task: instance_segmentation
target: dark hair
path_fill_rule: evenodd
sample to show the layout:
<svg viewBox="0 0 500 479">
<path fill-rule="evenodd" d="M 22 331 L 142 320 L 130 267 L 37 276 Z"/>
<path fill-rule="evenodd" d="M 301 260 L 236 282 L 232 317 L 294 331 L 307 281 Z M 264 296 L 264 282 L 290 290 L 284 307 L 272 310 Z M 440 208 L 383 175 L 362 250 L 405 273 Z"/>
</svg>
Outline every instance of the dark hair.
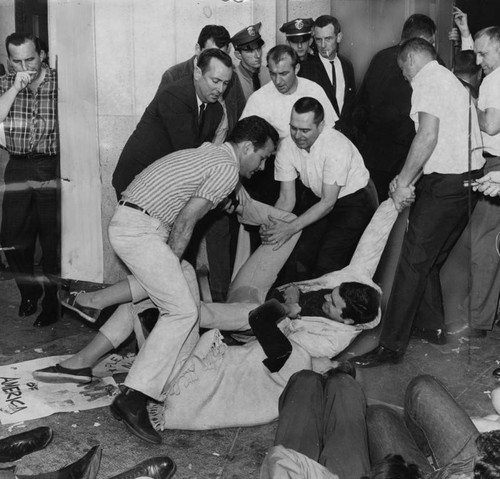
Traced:
<svg viewBox="0 0 500 479">
<path fill-rule="evenodd" d="M 404 23 L 401 35 L 401 40 L 403 41 L 408 40 L 412 38 L 419 37 L 423 37 L 429 39 L 435 35 L 436 29 L 436 25 L 434 21 L 429 17 L 423 14 L 412 14 Z"/>
<path fill-rule="evenodd" d="M 429 55 L 434 61 L 437 57 L 436 51 L 431 43 L 424 39 L 419 37 L 415 37 L 405 41 L 400 45 L 399 49 L 398 60 L 401 61 L 405 60 L 410 52 L 419 53 L 423 53 Z"/>
<path fill-rule="evenodd" d="M 357 282 L 343 282 L 339 287 L 339 294 L 346 304 L 342 311 L 342 318 L 353 320 L 355 324 L 362 324 L 367 323 L 376 318 L 380 307 L 380 293 L 374 288 L 365 284 Z"/>
<path fill-rule="evenodd" d="M 455 57 L 454 66 L 453 70 L 455 74 L 466 74 L 473 75 L 479 72 L 480 67 L 476 62 L 476 56 L 473 50 L 463 50 L 455 53 Z"/>
<path fill-rule="evenodd" d="M 496 430 L 483 433 L 478 436 L 476 440 L 476 444 L 478 451 L 478 457 L 474 466 L 474 479 L 496 479 L 500 478 L 500 430 Z"/>
<path fill-rule="evenodd" d="M 285 56 L 289 56 L 292 61 L 292 67 L 294 68 L 299 62 L 299 58 L 297 54 L 293 48 L 288 45 L 283 44 L 279 44 L 269 50 L 266 57 L 267 65 L 271 59 L 274 63 L 278 63 L 279 61 L 283 60 Z"/>
<path fill-rule="evenodd" d="M 416 464 L 408 464 L 401 455 L 395 454 L 389 454 L 371 468 L 370 474 L 368 476 L 364 476 L 360 479 L 418 479 L 422 478 L 419 468 Z"/>
<path fill-rule="evenodd" d="M 334 33 L 337 34 L 341 32 L 341 26 L 337 18 L 334 17 L 330 15 L 322 15 L 317 18 L 314 22 L 313 27 L 317 27 L 321 28 L 325 27 L 330 24 L 333 25 L 334 29 Z"/>
<path fill-rule="evenodd" d="M 218 25 L 205 25 L 202 29 L 199 35 L 197 42 L 201 49 L 204 49 L 208 40 L 212 39 L 219 49 L 227 46 L 230 42 L 230 35 L 226 28 L 222 26 Z"/>
<path fill-rule="evenodd" d="M 234 128 L 229 136 L 227 141 L 234 143 L 240 143 L 244 141 L 251 141 L 255 150 L 263 148 L 268 140 L 271 139 L 274 145 L 277 145 L 279 138 L 278 133 L 273 126 L 264 119 L 258 116 L 253 115 L 242 119 L 237 122 Z"/>
<path fill-rule="evenodd" d="M 39 38 L 30 33 L 22 32 L 16 32 L 6 37 L 5 44 L 8 55 L 10 58 L 9 45 L 19 46 L 29 41 L 34 43 L 37 54 L 40 54 L 42 49 L 41 44 Z"/>
<path fill-rule="evenodd" d="M 288 36 L 286 38 L 287 41 L 293 43 L 305 43 L 309 41 L 311 37 L 311 33 L 306 33 L 304 34 Z"/>
<path fill-rule="evenodd" d="M 207 70 L 211 60 L 213 58 L 220 60 L 226 67 L 231 68 L 233 66 L 231 58 L 228 54 L 221 50 L 214 48 L 208 48 L 210 49 L 203 50 L 198 57 L 197 61 L 197 65 L 201 70 L 204 74 Z"/>
<path fill-rule="evenodd" d="M 320 102 L 316 99 L 311 97 L 303 97 L 297 100 L 293 106 L 293 109 L 296 113 L 301 114 L 310 112 L 314 112 L 314 123 L 317 125 L 324 120 L 324 109 Z"/>
<path fill-rule="evenodd" d="M 474 37 L 475 41 L 481 37 L 486 35 L 490 41 L 493 41 L 500 45 L 500 27 L 498 26 L 491 26 L 478 31 Z"/>
</svg>

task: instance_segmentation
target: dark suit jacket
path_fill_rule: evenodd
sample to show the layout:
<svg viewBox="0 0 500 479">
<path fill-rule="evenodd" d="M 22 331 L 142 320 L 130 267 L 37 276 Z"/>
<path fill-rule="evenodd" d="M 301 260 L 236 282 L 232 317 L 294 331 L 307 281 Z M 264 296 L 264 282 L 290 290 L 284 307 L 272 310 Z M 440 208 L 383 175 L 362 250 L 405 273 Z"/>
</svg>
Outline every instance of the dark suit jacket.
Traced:
<svg viewBox="0 0 500 479">
<path fill-rule="evenodd" d="M 307 59 L 300 64 L 299 76 L 306 78 L 320 85 L 324 90 L 339 117 L 339 121 L 336 124 L 336 128 L 347 136 L 352 140 L 354 135 L 352 121 L 352 112 L 356 93 L 356 89 L 353 64 L 342 55 L 338 55 L 343 71 L 345 84 L 344 103 L 341 113 L 340 112 L 329 77 L 319 57 L 315 55 L 308 55 Z"/>
<path fill-rule="evenodd" d="M 223 115 L 223 108 L 219 102 L 206 104 L 203 126 L 201 132 L 198 123 L 198 116 L 199 112 L 193 78 L 192 76 L 186 76 L 158 90 L 126 144 L 119 159 L 113 175 L 113 185 L 118 194 L 122 193 L 138 173 L 158 159 L 170 153 L 178 150 L 199 147 L 203 142 L 212 140 Z"/>
<path fill-rule="evenodd" d="M 235 72 L 234 71 L 230 82 L 224 94 L 224 99 L 226 106 L 228 117 L 228 134 L 231 132 L 242 113 L 246 103 L 246 100 L 240 83 Z M 174 81 L 187 76 L 192 77 L 194 70 L 194 56 L 187 60 L 173 66 L 164 72 L 159 87 L 159 89 Z"/>
</svg>

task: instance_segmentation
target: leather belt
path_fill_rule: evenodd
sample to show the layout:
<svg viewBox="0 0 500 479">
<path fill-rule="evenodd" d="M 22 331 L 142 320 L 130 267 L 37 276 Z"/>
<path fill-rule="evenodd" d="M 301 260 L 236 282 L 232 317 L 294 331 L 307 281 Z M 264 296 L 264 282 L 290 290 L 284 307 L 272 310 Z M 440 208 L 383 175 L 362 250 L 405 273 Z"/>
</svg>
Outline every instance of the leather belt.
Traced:
<svg viewBox="0 0 500 479">
<path fill-rule="evenodd" d="M 129 202 L 125 200 L 121 200 L 117 203 L 120 205 L 126 206 L 130 208 L 135 209 L 149 216 L 151 216 L 146 209 L 139 206 L 133 203 Z"/>
</svg>

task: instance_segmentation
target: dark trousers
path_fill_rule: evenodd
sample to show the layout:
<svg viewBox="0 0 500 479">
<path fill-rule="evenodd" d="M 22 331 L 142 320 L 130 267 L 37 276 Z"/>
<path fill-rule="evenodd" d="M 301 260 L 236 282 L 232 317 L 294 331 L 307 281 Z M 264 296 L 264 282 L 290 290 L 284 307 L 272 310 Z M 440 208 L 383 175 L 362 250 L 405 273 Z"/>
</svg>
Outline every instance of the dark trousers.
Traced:
<svg viewBox="0 0 500 479">
<path fill-rule="evenodd" d="M 383 320 L 380 344 L 393 351 L 405 351 L 413 326 L 434 329 L 445 328 L 440 277 L 440 271 L 450 252 L 468 222 L 469 190 L 462 185 L 468 174 L 433 174 L 422 176 L 417 184 L 416 191 L 416 200 L 410 212 L 408 229 L 405 236 L 394 280 L 394 284 Z M 479 178 L 483 170 L 477 170 L 472 173 L 472 178 Z M 472 194 L 471 202 L 473 207 L 477 199 L 477 195 Z"/>
<path fill-rule="evenodd" d="M 337 200 L 332 211 L 319 220 L 305 228 L 293 252 L 279 275 L 277 285 L 295 281 L 316 278 L 326 273 L 339 270 L 348 265 L 360 238 L 378 205 L 375 189 L 371 180 L 366 187 L 356 192 Z M 304 187 L 297 200 L 298 206 L 294 213 L 300 215 L 320 200 L 308 188 Z"/>
<path fill-rule="evenodd" d="M 472 477 L 473 459 L 477 454 L 476 439 L 479 433 L 464 409 L 458 404 L 441 383 L 431 376 L 424 375 L 413 378 L 406 390 L 405 399 L 404 415 L 395 409 L 385 405 L 369 405 L 367 412 L 367 421 L 370 457 L 372 464 L 379 462 L 388 454 L 401 454 L 407 462 L 417 464 L 425 477 L 434 470 L 425 457 L 431 456 L 436 469 L 445 469 L 448 473 L 441 477 L 451 477 L 452 473 L 462 473 L 466 477 Z"/>
<path fill-rule="evenodd" d="M 366 414 L 366 400 L 360 385 L 351 377 L 343 373 L 337 373 L 326 377 L 309 370 L 303 370 L 292 376 L 280 397 L 279 404 L 279 422 L 274 445 L 281 445 L 299 452 L 320 463 L 333 473 L 344 479 L 358 479 L 369 472 L 370 466 L 368 452 L 367 431 L 365 418 Z"/>
<path fill-rule="evenodd" d="M 0 239 L 3 248 L 15 247 L 13 251 L 5 250 L 5 256 L 14 275 L 22 298 L 38 298 L 45 293 L 42 305 L 44 310 L 51 311 L 58 309 L 57 294 L 57 284 L 53 277 L 60 274 L 59 246 L 60 242 L 60 230 L 58 198 L 59 157 L 26 158 L 22 159 L 11 156 L 5 170 L 5 192 L 3 200 L 2 221 Z M 42 269 L 45 276 L 41 283 L 34 275 L 34 254 L 37 237 L 40 243 L 42 252 Z"/>
</svg>

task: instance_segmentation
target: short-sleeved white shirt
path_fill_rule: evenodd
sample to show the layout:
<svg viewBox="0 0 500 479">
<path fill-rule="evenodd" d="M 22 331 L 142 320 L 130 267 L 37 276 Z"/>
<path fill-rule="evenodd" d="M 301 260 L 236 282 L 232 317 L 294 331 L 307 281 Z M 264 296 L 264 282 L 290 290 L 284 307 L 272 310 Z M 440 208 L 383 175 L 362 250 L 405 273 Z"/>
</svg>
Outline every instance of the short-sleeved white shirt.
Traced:
<svg viewBox="0 0 500 479">
<path fill-rule="evenodd" d="M 500 67 L 498 67 L 485 77 L 482 82 L 479 91 L 478 108 L 483 111 L 489 108 L 500 109 Z M 485 152 L 495 156 L 500 156 L 500 133 L 491 136 L 483 131 L 482 134 L 484 149 Z"/>
<path fill-rule="evenodd" d="M 325 111 L 325 128 L 332 128 L 338 119 L 332 105 L 321 86 L 305 78 L 298 77 L 297 89 L 291 94 L 283 94 L 278 91 L 272 81 L 268 83 L 255 92 L 249 97 L 241 117 L 244 118 L 253 115 L 260 116 L 266 120 L 278 131 L 280 139 L 289 136 L 290 132 L 289 126 L 292 108 L 296 101 L 303 97 L 311 97 L 317 99 L 321 104 Z"/>
<path fill-rule="evenodd" d="M 323 183 L 330 185 L 337 183 L 340 187 L 339 198 L 349 195 L 365 187 L 369 180 L 369 173 L 365 166 L 361 155 L 354 145 L 341 133 L 336 130 L 325 128 L 311 147 L 309 152 L 296 146 L 291 137 L 285 138 L 279 146 L 275 162 L 275 180 L 280 181 L 291 181 L 299 177 L 303 184 L 311 189 L 315 195 L 321 198 Z"/>
<path fill-rule="evenodd" d="M 469 94 L 454 74 L 435 61 L 431 61 L 422 68 L 413 79 L 411 84 L 413 89 L 411 110 L 410 115 L 415 124 L 416 130 L 418 130 L 418 112 L 424 112 L 439 118 L 439 132 L 436 147 L 423 168 L 424 174 L 436 173 L 447 174 L 459 174 L 467 171 L 469 151 L 468 142 L 469 120 Z M 473 106 L 470 110 L 471 116 L 471 140 L 472 158 L 471 169 L 475 170 L 483 166 L 484 162 L 481 151 L 482 141 L 475 108 Z"/>
</svg>

